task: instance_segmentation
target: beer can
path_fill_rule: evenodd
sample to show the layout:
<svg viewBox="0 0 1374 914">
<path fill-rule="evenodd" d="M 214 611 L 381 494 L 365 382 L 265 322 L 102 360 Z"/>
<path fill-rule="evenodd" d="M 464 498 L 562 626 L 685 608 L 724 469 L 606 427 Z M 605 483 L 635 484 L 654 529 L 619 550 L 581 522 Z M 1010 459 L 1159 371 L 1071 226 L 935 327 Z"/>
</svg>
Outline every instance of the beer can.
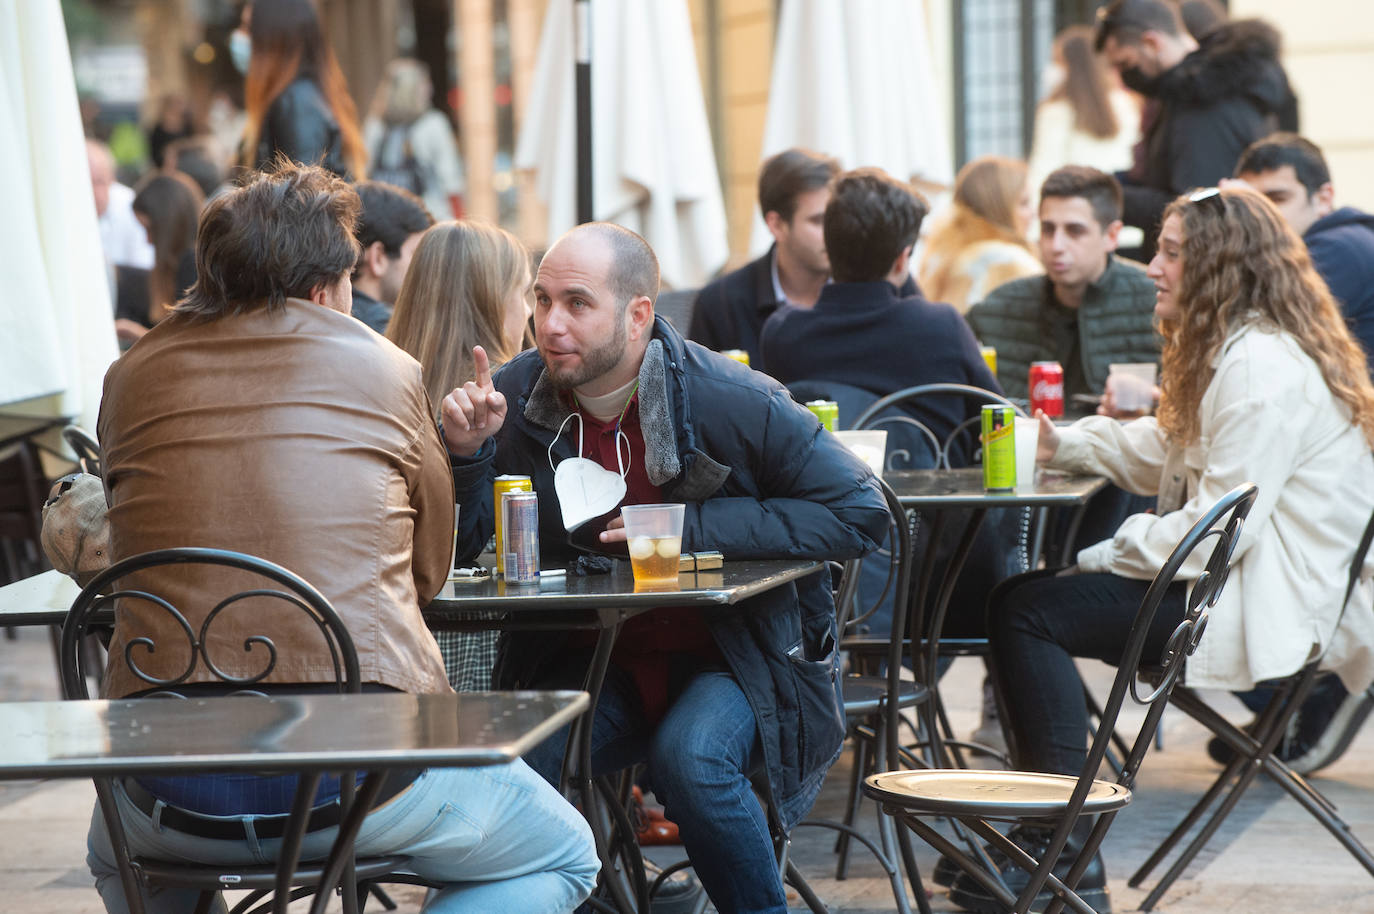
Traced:
<svg viewBox="0 0 1374 914">
<path fill-rule="evenodd" d="M 981 346 L 980 353 L 992 374 L 996 377 L 997 369 L 997 351 L 995 347 L 987 346 Z"/>
<path fill-rule="evenodd" d="M 728 358 L 738 362 L 746 366 L 750 365 L 749 355 L 747 351 L 739 349 L 722 350 L 720 354 Z"/>
<path fill-rule="evenodd" d="M 495 524 L 495 540 L 496 570 L 499 575 L 504 572 L 503 508 L 502 504 L 504 495 L 511 492 L 532 492 L 531 477 L 523 475 L 503 475 L 496 477 L 493 487 L 493 505 Z"/>
<path fill-rule="evenodd" d="M 1012 407 L 999 405 L 983 405 L 981 414 L 984 484 L 986 491 L 1010 491 L 1016 488 L 1016 453 L 1014 437 L 1015 411 Z"/>
<path fill-rule="evenodd" d="M 1032 362 L 1028 380 L 1031 416 L 1034 416 L 1037 410 L 1043 410 L 1047 417 L 1056 418 L 1064 416 L 1064 375 L 1060 363 L 1052 361 Z"/>
<path fill-rule="evenodd" d="M 504 540 L 504 580 L 508 583 L 536 583 L 539 579 L 539 519 L 537 495 L 532 492 L 511 492 L 504 495 L 502 501 Z"/>
<path fill-rule="evenodd" d="M 838 429 L 838 405 L 835 401 L 823 400 L 815 400 L 804 404 L 820 421 L 825 428 L 833 432 Z"/>
</svg>

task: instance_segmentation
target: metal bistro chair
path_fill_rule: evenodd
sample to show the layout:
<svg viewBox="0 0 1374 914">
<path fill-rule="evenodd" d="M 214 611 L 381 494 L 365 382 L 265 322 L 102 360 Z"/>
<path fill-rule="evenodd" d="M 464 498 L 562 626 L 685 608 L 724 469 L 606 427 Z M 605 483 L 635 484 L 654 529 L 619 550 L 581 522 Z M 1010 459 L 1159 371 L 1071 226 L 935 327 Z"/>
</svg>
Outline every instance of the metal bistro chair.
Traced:
<svg viewBox="0 0 1374 914">
<path fill-rule="evenodd" d="M 1225 719 L 1195 690 L 1180 685 L 1170 698 L 1171 703 L 1231 746 L 1236 755 L 1193 808 L 1129 880 L 1130 887 L 1138 887 L 1173 850 L 1210 808 L 1220 800 L 1212 815 L 1141 904 L 1141 910 L 1150 911 L 1196 857 L 1261 772 L 1265 773 L 1325 827 L 1367 871 L 1374 875 L 1374 855 L 1353 833 L 1332 802 L 1286 765 L 1276 754 L 1282 738 L 1319 676 L 1323 655 L 1313 656 L 1297 673 L 1280 681 L 1271 699 L 1252 726 L 1242 730 Z M 1350 598 L 1358 583 L 1374 534 L 1374 518 L 1372 514 L 1352 559 L 1341 614 L 1349 610 Z"/>
<path fill-rule="evenodd" d="M 1056 914 L 1064 904 L 1080 914 L 1094 914 L 1093 909 L 1073 891 L 1101 844 L 1118 811 L 1129 803 L 1134 779 L 1187 657 L 1194 651 L 1205 630 L 1208 609 L 1215 604 L 1229 573 L 1230 561 L 1245 519 L 1255 500 L 1257 488 L 1248 482 L 1227 493 L 1189 529 L 1153 580 L 1136 615 L 1104 711 L 1103 721 L 1078 777 L 1021 771 L 910 771 L 873 775 L 865 780 L 865 792 L 988 890 L 1005 909 L 1025 914 L 1045 887 L 1054 895 L 1045 914 Z M 1148 631 L 1160 602 L 1185 562 L 1204 542 L 1216 539 L 1203 571 L 1188 594 L 1184 619 L 1169 637 L 1153 690 L 1142 697 L 1137 676 Z M 1002 881 L 999 873 L 981 865 L 923 820 L 927 817 L 951 817 L 967 826 L 1031 876 L 1018 898 L 1013 896 Z M 1128 689 L 1136 701 L 1149 707 L 1119 775 L 1113 780 L 1096 779 Z M 1042 859 L 1037 861 L 990 824 L 994 821 L 1015 821 L 1026 817 L 1059 819 Z M 1052 872 L 1079 817 L 1093 814 L 1099 818 L 1062 882 Z"/>
<path fill-rule="evenodd" d="M 68 425 L 62 429 L 62 437 L 77 457 L 77 462 L 81 472 L 103 478 L 103 460 L 100 446 L 96 439 L 85 430 L 75 425 Z"/>
<path fill-rule="evenodd" d="M 911 652 L 918 679 L 931 687 L 933 719 L 944 730 L 945 739 L 932 739 L 932 764 L 946 765 L 945 748 L 959 767 L 966 765 L 961 750 L 967 747 L 998 758 L 996 750 L 956 740 L 938 689 L 938 667 L 941 657 L 986 656 L 988 649 L 986 636 L 945 637 L 946 610 L 955 603 L 980 614 L 989 589 L 1000 580 L 1035 567 L 1045 512 L 1026 509 L 1002 510 L 1007 512 L 988 524 L 978 511 L 939 511 L 928 517 L 921 511 L 908 512 L 914 518 L 913 546 L 921 558 L 908 615 L 908 637 L 918 636 L 923 650 Z M 908 388 L 875 401 L 854 420 L 854 427 L 889 430 L 887 469 L 950 469 L 957 442 L 963 441 L 961 456 L 978 461 L 976 418 L 963 421 L 942 442 L 911 408 L 936 398 L 959 397 L 981 405 L 994 404 L 1018 408 L 1010 400 L 993 392 L 963 384 L 930 384 Z M 849 638 L 845 646 L 856 653 L 870 655 L 886 647 L 881 638 Z M 957 554 L 974 555 L 1000 562 L 999 566 L 966 570 L 950 560 Z M 961 547 L 954 550 L 946 533 L 957 512 L 964 519 Z M 946 565 L 942 581 L 936 581 L 936 567 Z M 933 442 L 937 445 L 933 454 L 923 449 Z M 974 546 L 966 550 L 962 545 L 972 540 Z"/>
<path fill-rule="evenodd" d="M 268 694 L 257 686 L 276 668 L 278 650 L 269 637 L 259 634 L 245 640 L 242 650 L 263 662 L 260 673 L 239 677 L 222 672 L 211 655 L 210 633 L 217 619 L 243 600 L 273 600 L 298 609 L 317 627 L 332 659 L 338 693 L 360 693 L 359 661 L 346 627 L 323 594 L 295 574 L 266 560 L 225 550 L 185 547 L 154 551 L 120 561 L 95 577 L 79 594 L 63 624 L 59 659 L 65 699 L 88 699 L 86 652 L 77 649 L 98 615 L 108 615 L 118 602 L 125 608 L 136 602 L 166 613 L 180 629 L 186 642 L 158 643 L 147 637 L 135 637 L 126 644 L 122 659 L 132 673 L 150 687 L 138 700 L 187 698 L 177 690 L 199 667 L 211 672 L 227 691 L 215 701 Z M 322 863 L 298 867 L 301 845 L 322 774 L 300 775 L 291 814 L 276 866 L 193 865 L 131 857 L 113 794 L 113 779 L 94 778 L 99 804 L 107 826 L 131 912 L 143 914 L 141 885 L 200 889 L 197 914 L 208 911 L 216 893 L 225 888 L 250 890 L 250 895 L 234 907 L 234 912 L 271 910 L 283 914 L 292 898 L 315 894 L 311 912 L 323 912 L 334 887 L 342 881 L 344 910 L 352 914 L 361 908 L 355 879 L 375 880 L 403 867 L 407 858 L 399 856 L 368 858 L 354 863 L 351 851 L 352 834 L 341 834 L 331 853 L 332 866 Z M 188 565 L 217 566 L 249 572 L 265 584 L 219 600 L 196 629 L 177 607 L 139 581 L 117 582 L 148 570 Z M 139 654 L 158 651 L 186 652 L 188 664 L 177 676 L 160 679 L 139 668 Z M 372 775 L 354 797 L 354 775 L 350 771 L 341 777 L 340 819 L 354 801 L 373 805 L 384 778 Z"/>
<path fill-rule="evenodd" d="M 919 910 L 929 911 L 907 835 L 893 828 L 890 818 L 879 815 L 880 846 L 876 846 L 854 827 L 862 800 L 859 783 L 864 774 L 899 767 L 905 754 L 898 739 L 902 710 L 926 704 L 931 694 L 923 684 L 901 678 L 905 623 L 909 600 L 912 549 L 907 515 L 893 490 L 879 478 L 891 518 L 889 552 L 891 558 L 887 589 L 894 593 L 892 633 L 889 637 L 884 675 L 845 674 L 841 681 L 845 713 L 853 743 L 853 762 L 849 795 L 844 821 L 809 818 L 796 826 L 819 826 L 837 831 L 837 881 L 847 877 L 850 838 L 858 841 L 869 849 L 889 879 L 898 911 L 905 914 L 911 910 L 901 871 L 905 862 Z M 846 562 L 836 595 L 837 618 L 841 632 L 876 611 L 885 594 L 856 615 L 858 561 Z"/>
</svg>

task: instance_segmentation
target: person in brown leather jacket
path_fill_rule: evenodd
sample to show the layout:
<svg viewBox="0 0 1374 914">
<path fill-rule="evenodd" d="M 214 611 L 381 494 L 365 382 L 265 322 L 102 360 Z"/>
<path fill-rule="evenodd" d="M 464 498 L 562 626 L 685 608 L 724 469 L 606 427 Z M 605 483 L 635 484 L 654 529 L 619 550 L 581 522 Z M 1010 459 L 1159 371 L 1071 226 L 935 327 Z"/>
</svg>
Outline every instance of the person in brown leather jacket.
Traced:
<svg viewBox="0 0 1374 914">
<path fill-rule="evenodd" d="M 113 560 L 174 546 L 215 547 L 254 554 L 291 569 L 318 587 L 342 616 L 357 648 L 363 681 L 370 687 L 420 693 L 449 690 L 441 655 L 419 612 L 447 578 L 453 534 L 453 490 L 448 462 L 416 360 L 350 316 L 350 275 L 360 254 L 354 231 L 360 204 L 355 190 L 319 167 L 286 165 L 214 200 L 202 214 L 196 246 L 199 279 L 175 310 L 107 372 L 98 430 L 103 449 Z M 444 885 L 425 911 L 570 911 L 591 892 L 599 865 L 586 821 L 551 787 L 519 760 L 511 765 L 415 772 L 412 781 L 367 817 L 356 844 L 359 855 L 403 854 L 418 875 Z M 114 793 L 134 855 L 210 863 L 271 861 L 276 844 L 257 841 L 277 828 L 287 810 L 267 781 L 206 776 L 117 780 Z M 241 643 L 247 635 L 268 634 L 281 651 L 267 689 L 333 681 L 333 664 L 310 623 L 248 613 L 221 615 L 214 625 L 225 643 Z M 210 608 L 199 593 L 235 593 L 232 571 L 191 566 L 156 583 L 197 629 Z M 100 811 L 93 818 L 88 861 L 109 911 L 128 909 Z M 115 658 L 134 637 L 176 638 L 175 622 L 151 609 L 127 606 L 119 613 L 110 649 Z M 147 688 L 121 661 L 110 663 L 102 694 L 119 698 Z M 175 678 L 186 660 L 173 651 L 139 652 L 139 666 L 152 676 Z M 144 900 L 149 912 L 190 911 L 197 893 L 169 889 Z M 261 669 L 249 653 L 223 651 L 214 660 L 228 675 L 251 675 Z M 337 830 L 325 827 L 307 833 L 302 860 L 325 857 Z M 244 829 L 241 836 L 226 838 L 226 824 Z"/>
</svg>

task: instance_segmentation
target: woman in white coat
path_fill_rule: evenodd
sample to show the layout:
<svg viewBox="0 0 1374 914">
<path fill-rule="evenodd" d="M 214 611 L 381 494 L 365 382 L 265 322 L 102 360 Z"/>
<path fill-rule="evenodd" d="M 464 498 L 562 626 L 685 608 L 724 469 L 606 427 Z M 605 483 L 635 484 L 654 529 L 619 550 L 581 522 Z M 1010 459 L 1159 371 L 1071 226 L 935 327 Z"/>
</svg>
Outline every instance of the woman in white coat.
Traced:
<svg viewBox="0 0 1374 914">
<path fill-rule="evenodd" d="M 1091 417 L 1059 430 L 1041 416 L 1040 460 L 1056 469 L 1101 474 L 1134 493 L 1159 496 L 1156 512 L 1129 517 L 1112 538 L 1081 551 L 1068 573 L 1029 575 L 1007 581 L 990 599 L 989 628 L 995 668 L 1022 769 L 1077 775 L 1085 761 L 1088 720 L 1074 656 L 1117 662 L 1148 583 L 1187 529 L 1227 491 L 1246 480 L 1258 484 L 1258 497 L 1237 547 L 1231 576 L 1184 676 L 1191 686 L 1240 690 L 1296 672 L 1313 651 L 1325 650 L 1325 664 L 1358 696 L 1374 682 L 1374 591 L 1366 577 L 1337 625 L 1352 556 L 1374 506 L 1374 395 L 1362 353 L 1299 239 L 1270 202 L 1249 189 L 1227 188 L 1182 197 L 1167 208 L 1150 274 L 1157 287 L 1156 315 L 1164 338 L 1159 414 L 1123 424 L 1105 416 Z M 1143 657 L 1156 660 L 1184 613 L 1186 583 L 1175 583 L 1155 618 Z M 1101 862 L 1091 868 L 1083 885 L 1106 892 Z M 1200 573 L 1206 550 L 1184 569 L 1184 579 Z M 1033 840 L 1035 827 L 1021 826 L 1020 835 Z"/>
</svg>

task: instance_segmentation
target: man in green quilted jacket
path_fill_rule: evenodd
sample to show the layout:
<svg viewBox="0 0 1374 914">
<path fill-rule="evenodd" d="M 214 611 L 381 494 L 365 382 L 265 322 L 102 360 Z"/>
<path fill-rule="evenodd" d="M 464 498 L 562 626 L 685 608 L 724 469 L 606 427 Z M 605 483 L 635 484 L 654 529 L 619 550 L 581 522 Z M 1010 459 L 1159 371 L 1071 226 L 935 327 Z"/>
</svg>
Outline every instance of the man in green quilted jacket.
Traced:
<svg viewBox="0 0 1374 914">
<path fill-rule="evenodd" d="M 1030 363 L 1055 360 L 1063 366 L 1065 400 L 1077 394 L 1101 395 L 1111 363 L 1158 362 L 1160 343 L 1153 325 L 1154 285 L 1139 266 L 1114 255 L 1121 226 L 1122 190 L 1115 177 L 1085 166 L 1068 166 L 1051 173 L 1041 187 L 1039 247 L 1046 274 L 1011 281 L 993 290 L 985 300 L 968 311 L 967 320 L 983 345 L 997 349 L 997 379 L 1009 397 L 1027 397 Z"/>
</svg>

